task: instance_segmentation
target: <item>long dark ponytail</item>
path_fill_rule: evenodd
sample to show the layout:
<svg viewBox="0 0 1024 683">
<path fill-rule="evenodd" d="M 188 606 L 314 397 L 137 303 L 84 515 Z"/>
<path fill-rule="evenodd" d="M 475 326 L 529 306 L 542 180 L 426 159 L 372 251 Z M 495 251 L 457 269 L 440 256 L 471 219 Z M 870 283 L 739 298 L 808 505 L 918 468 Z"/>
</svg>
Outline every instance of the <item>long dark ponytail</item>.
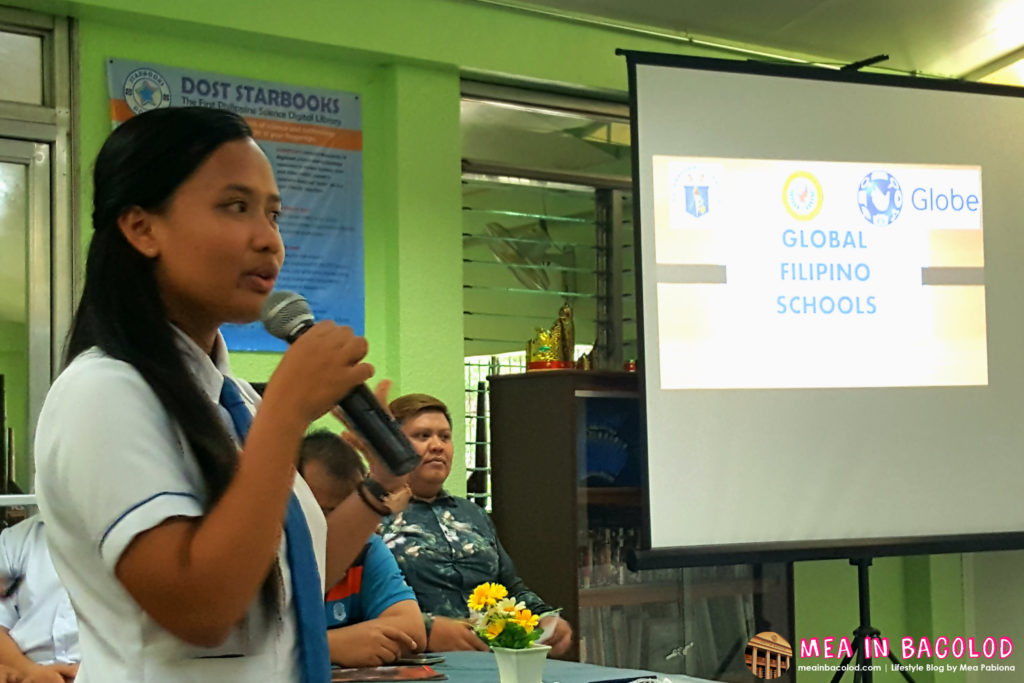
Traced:
<svg viewBox="0 0 1024 683">
<path fill-rule="evenodd" d="M 136 368 L 185 435 L 205 481 L 207 510 L 220 498 L 234 474 L 238 459 L 237 449 L 208 400 L 187 371 L 159 294 L 152 260 L 142 255 L 127 241 L 118 226 L 119 217 L 135 206 L 155 213 L 165 210 L 177 188 L 223 143 L 252 137 L 251 130 L 242 118 L 228 111 L 192 107 L 153 110 L 130 119 L 113 132 L 101 149 L 94 166 L 93 236 L 88 252 L 83 293 L 75 315 L 66 350 L 66 363 L 93 345 Z"/>
</svg>

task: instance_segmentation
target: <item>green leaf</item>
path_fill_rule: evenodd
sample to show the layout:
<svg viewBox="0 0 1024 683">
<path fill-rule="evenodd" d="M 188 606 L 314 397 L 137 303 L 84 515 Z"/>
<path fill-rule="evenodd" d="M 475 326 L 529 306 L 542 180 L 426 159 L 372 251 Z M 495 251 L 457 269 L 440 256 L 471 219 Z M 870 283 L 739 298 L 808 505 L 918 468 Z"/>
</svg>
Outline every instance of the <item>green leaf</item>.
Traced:
<svg viewBox="0 0 1024 683">
<path fill-rule="evenodd" d="M 538 639 L 543 632 L 543 629 L 536 628 L 529 633 L 519 624 L 513 621 L 507 621 L 503 631 L 493 640 L 488 642 L 490 645 L 512 649 L 524 649 L 528 647 Z"/>
</svg>

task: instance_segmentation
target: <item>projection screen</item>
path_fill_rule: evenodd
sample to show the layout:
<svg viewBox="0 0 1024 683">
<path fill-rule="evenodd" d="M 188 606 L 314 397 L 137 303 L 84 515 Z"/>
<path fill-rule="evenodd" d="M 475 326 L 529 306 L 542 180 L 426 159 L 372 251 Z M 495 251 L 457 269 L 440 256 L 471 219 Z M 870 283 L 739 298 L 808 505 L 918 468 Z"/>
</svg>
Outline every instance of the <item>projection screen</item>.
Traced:
<svg viewBox="0 0 1024 683">
<path fill-rule="evenodd" d="M 1017 88 L 627 52 L 631 80 L 642 358 L 649 482 L 649 559 L 672 557 L 689 564 L 762 558 L 804 558 L 1024 547 L 1024 188 L 1024 100 Z"/>
</svg>

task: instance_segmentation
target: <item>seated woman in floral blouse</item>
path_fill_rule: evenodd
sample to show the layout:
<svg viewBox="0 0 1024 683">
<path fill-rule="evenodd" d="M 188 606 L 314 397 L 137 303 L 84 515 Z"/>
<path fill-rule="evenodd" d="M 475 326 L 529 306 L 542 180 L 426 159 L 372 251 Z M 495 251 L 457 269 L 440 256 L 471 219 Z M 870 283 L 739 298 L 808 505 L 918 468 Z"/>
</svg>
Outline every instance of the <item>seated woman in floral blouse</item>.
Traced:
<svg viewBox="0 0 1024 683">
<path fill-rule="evenodd" d="M 493 523 L 482 508 L 469 500 L 451 495 L 442 488 L 451 470 L 453 452 L 450 417 L 445 403 L 427 394 L 409 394 L 391 401 L 389 408 L 423 460 L 408 478 L 414 496 L 404 511 L 383 520 L 379 531 L 415 593 L 426 622 L 428 633 L 428 651 L 446 651 L 488 648 L 463 620 L 469 616 L 466 597 L 482 582 L 498 582 L 537 615 L 555 609 L 528 588 L 517 574 L 511 560 L 499 542 Z M 572 628 L 565 619 L 552 615 L 540 623 L 545 632 L 542 641 L 552 646 L 551 655 L 557 656 L 566 652 L 571 644 Z"/>
</svg>

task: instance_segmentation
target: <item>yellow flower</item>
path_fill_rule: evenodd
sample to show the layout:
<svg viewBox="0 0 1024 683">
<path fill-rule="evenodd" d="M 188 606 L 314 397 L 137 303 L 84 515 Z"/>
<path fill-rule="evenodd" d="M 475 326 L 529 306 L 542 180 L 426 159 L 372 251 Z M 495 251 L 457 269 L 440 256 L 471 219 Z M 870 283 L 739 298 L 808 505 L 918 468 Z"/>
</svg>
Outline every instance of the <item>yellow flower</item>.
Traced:
<svg viewBox="0 0 1024 683">
<path fill-rule="evenodd" d="M 486 584 L 477 586 L 467 600 L 468 607 L 472 610 L 477 611 L 482 611 L 486 606 L 486 596 L 487 598 Z"/>
<path fill-rule="evenodd" d="M 469 608 L 476 611 L 481 611 L 486 607 L 495 605 L 497 601 L 507 596 L 507 590 L 503 585 L 496 583 L 484 583 L 479 585 L 475 588 L 467 601 Z"/>
<path fill-rule="evenodd" d="M 504 598 L 508 595 L 508 591 L 503 585 L 496 583 L 492 583 L 490 586 L 490 595 L 489 604 L 493 605 L 499 600 Z"/>
<path fill-rule="evenodd" d="M 501 634 L 505 625 L 505 621 L 499 620 L 489 624 L 486 629 L 486 635 L 488 639 L 492 640 Z"/>
<path fill-rule="evenodd" d="M 515 614 L 514 621 L 524 628 L 527 633 L 531 633 L 537 625 L 539 620 L 539 616 L 534 614 L 528 609 L 522 609 Z"/>
</svg>

